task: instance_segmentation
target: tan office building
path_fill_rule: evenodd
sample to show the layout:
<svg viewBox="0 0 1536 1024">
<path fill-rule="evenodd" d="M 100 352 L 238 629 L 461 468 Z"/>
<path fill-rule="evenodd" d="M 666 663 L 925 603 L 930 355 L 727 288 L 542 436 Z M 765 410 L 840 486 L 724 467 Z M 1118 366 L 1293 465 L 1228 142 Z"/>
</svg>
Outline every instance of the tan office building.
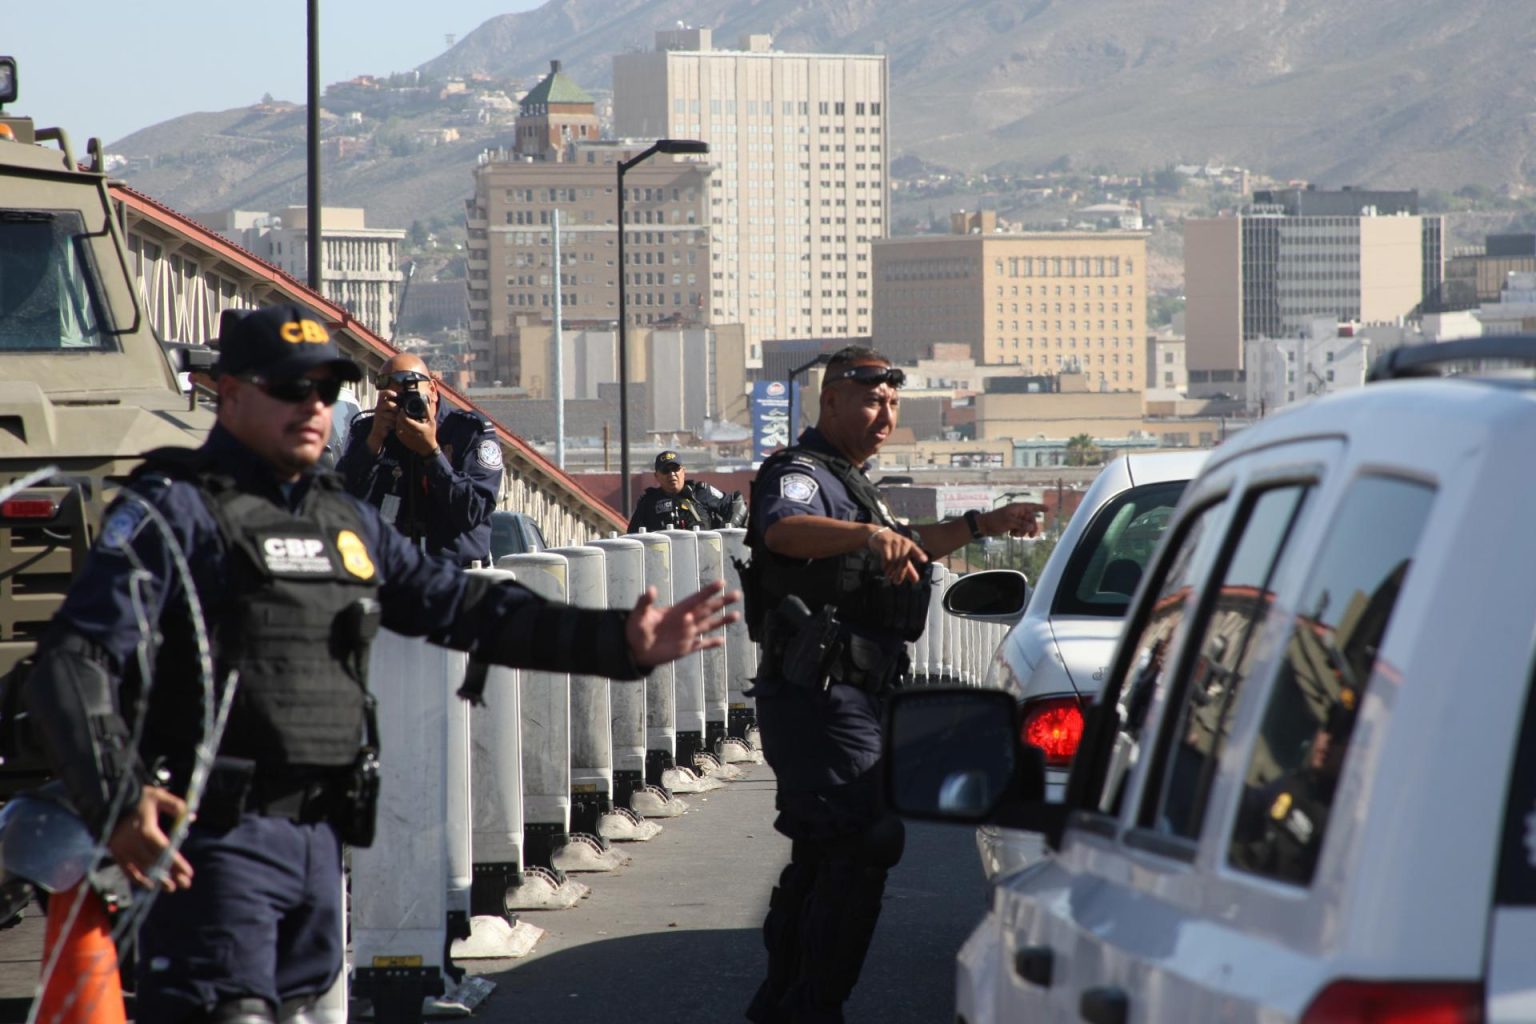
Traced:
<svg viewBox="0 0 1536 1024">
<path fill-rule="evenodd" d="M 1084 373 L 1091 391 L 1140 391 L 1143 387 L 1146 322 L 1145 234 L 1127 232 L 998 234 L 991 214 L 955 215 L 952 234 L 887 239 L 874 244 L 874 345 L 893 359 L 909 363 L 929 356 L 935 344 L 964 343 L 977 363 L 1017 365 L 1022 374 Z"/>
<path fill-rule="evenodd" d="M 1425 298 L 1438 296 L 1444 275 L 1443 217 L 1419 215 L 1416 191 L 1286 189 L 1257 192 L 1238 215 L 1184 222 L 1187 357 L 1192 391 L 1233 390 L 1225 385 L 1242 379 L 1245 340 L 1302 336 L 1316 316 L 1366 324 L 1394 323 L 1422 311 Z"/>
<path fill-rule="evenodd" d="M 710 199 L 716 254 L 708 297 L 711 322 L 746 325 L 749 365 L 760 366 L 763 339 L 866 336 L 871 327 L 871 241 L 885 236 L 889 204 L 887 124 L 888 88 L 885 56 L 774 52 L 768 35 L 748 35 L 738 51 L 715 49 L 709 29 L 658 31 L 655 52 L 620 55 L 614 58 L 615 130 L 619 135 L 697 139 L 709 142 L 716 169 Z"/>
<path fill-rule="evenodd" d="M 574 143 L 565 162 L 523 161 L 504 151 L 486 156 L 475 170 L 475 195 L 468 205 L 468 275 L 471 334 L 477 380 L 515 385 L 521 381 L 516 340 L 519 322 L 552 324 L 554 312 L 554 217 L 559 210 L 560 294 L 564 322 L 617 322 L 618 286 L 616 163 L 647 147 L 648 141 Z M 708 231 L 708 166 L 657 155 L 626 173 L 626 257 L 629 263 L 626 304 L 630 325 L 697 324 L 708 319 L 706 298 L 711 264 Z"/>
</svg>

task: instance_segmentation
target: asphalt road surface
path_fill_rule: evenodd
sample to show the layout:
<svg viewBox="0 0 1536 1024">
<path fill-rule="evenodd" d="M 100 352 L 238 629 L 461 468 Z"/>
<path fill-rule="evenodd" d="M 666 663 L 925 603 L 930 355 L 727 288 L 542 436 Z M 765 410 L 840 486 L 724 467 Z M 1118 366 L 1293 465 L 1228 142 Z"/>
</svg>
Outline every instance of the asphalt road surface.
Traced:
<svg viewBox="0 0 1536 1024">
<path fill-rule="evenodd" d="M 496 984 L 476 1010 L 473 1019 L 493 1024 L 534 1021 L 710 1024 L 739 1021 L 761 978 L 764 957 L 759 930 L 769 892 L 788 857 L 789 842 L 773 831 L 773 777 L 767 766 L 744 766 L 746 777 L 712 793 L 685 795 L 691 809 L 682 817 L 662 820 L 664 831 L 646 843 L 619 844 L 631 860 L 614 872 L 577 875 L 592 891 L 572 910 L 523 913 L 523 919 L 546 930 L 530 954 L 518 960 L 470 961 L 461 965 Z M 850 1024 L 944 1024 L 953 1020 L 953 954 L 983 913 L 987 895 L 970 828 L 908 824 L 906 855 L 890 877 L 877 934 L 860 983 L 846 1010 Z M 38 973 L 43 923 L 34 907 L 20 926 L 0 933 L 0 1022 L 26 1020 L 26 1005 Z"/>
<path fill-rule="evenodd" d="M 524 914 L 523 918 L 547 930 L 530 955 L 517 961 L 484 961 L 470 968 L 498 985 L 477 1011 L 475 1019 L 501 1024 L 534 1020 L 592 1021 L 673 1021 L 697 1024 L 738 1021 L 761 979 L 764 957 L 759 930 L 769 892 L 789 855 L 789 842 L 773 830 L 773 777 L 767 766 L 755 766 L 746 777 L 712 793 L 685 796 L 692 809 L 683 817 L 663 821 L 665 831 L 649 842 L 621 845 L 631 863 L 612 873 L 579 875 L 593 890 L 575 909 Z M 984 912 L 987 893 L 970 828 L 908 823 L 906 854 L 890 878 L 878 930 L 861 981 L 846 1009 L 849 1023 L 944 1024 L 954 1020 L 954 953 Z"/>
</svg>

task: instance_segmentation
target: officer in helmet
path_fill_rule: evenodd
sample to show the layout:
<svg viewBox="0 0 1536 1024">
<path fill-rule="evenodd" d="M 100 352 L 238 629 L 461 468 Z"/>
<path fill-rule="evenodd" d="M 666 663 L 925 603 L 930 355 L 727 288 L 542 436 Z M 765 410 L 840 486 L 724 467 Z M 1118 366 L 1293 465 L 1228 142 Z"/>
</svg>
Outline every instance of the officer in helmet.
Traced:
<svg viewBox="0 0 1536 1024">
<path fill-rule="evenodd" d="M 215 373 L 218 421 L 202 448 L 152 451 L 121 490 L 78 577 L 42 640 L 23 694 L 48 760 L 92 834 L 107 834 L 109 853 L 135 883 L 161 889 L 138 934 L 137 1020 L 168 1024 L 304 1021 L 314 997 L 329 990 L 341 969 L 341 843 L 370 843 L 371 700 L 365 690 L 370 641 L 380 626 L 450 646 L 490 663 L 635 679 L 651 666 L 721 642 L 706 634 L 730 620 L 717 586 L 660 609 L 651 590 L 630 612 L 583 610 L 544 600 L 514 582 L 493 583 L 415 548 L 329 473 L 316 472 L 341 384 L 361 376 L 312 310 L 284 304 L 222 316 Z M 214 740 L 204 687 L 229 713 L 194 822 L 163 874 L 155 866 L 170 849 L 167 831 L 190 811 L 186 799 L 201 743 Z M 135 747 L 127 724 L 143 709 L 143 728 Z"/>
</svg>

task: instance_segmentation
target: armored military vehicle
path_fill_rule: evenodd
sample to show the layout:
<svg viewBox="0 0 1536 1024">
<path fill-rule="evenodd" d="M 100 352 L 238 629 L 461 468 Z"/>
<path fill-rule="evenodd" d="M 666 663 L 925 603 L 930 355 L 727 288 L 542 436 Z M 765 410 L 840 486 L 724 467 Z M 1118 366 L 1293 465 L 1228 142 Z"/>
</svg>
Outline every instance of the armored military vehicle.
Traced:
<svg viewBox="0 0 1536 1024">
<path fill-rule="evenodd" d="M 182 384 L 183 374 L 205 364 L 210 351 L 162 344 L 152 328 L 133 275 L 96 139 L 87 144 L 89 170 L 77 163 L 63 130 L 35 127 L 30 118 L 7 115 L 3 106 L 16 100 L 16 63 L 0 56 L 0 496 L 41 469 L 53 468 L 47 476 L 0 501 L 0 675 L 28 654 L 59 603 L 98 528 L 103 510 L 143 452 L 162 445 L 198 445 L 212 425 L 212 416 Z"/>
</svg>

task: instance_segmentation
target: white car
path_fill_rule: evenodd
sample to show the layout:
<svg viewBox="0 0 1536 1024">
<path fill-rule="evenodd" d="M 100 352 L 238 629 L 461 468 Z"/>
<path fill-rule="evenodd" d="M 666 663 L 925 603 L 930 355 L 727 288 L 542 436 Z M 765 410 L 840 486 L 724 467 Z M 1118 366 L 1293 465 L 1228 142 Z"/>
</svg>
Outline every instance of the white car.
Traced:
<svg viewBox="0 0 1536 1024">
<path fill-rule="evenodd" d="M 1108 463 L 1089 487 L 1036 581 L 1020 618 L 996 649 L 983 685 L 1009 692 L 1022 704 L 1024 737 L 1045 751 L 1049 790 L 1059 798 L 1081 733 L 1084 709 L 1097 696 L 1133 593 L 1188 481 L 1198 473 L 1208 451 L 1127 454 Z M 1040 835 L 986 824 L 977 831 L 977 844 L 987 878 L 1022 868 L 1043 855 Z M 991 573 L 971 573 L 957 581 L 946 594 L 946 611 L 970 618 L 953 608 L 966 606 L 972 588 L 988 588 L 991 593 L 1008 593 L 1007 588 L 989 587 Z M 1018 609 L 990 607 L 982 619 L 1018 614 Z"/>
<path fill-rule="evenodd" d="M 1189 486 L 1133 604 L 1098 700 L 1089 712 L 1063 804 L 1048 803 L 1041 752 L 1016 743 L 1017 704 L 988 690 L 911 691 L 891 701 L 888 741 L 891 803 L 908 816 L 1008 823 L 1045 831 L 1051 855 L 995 884 L 989 912 L 958 953 L 956 1020 L 964 1024 L 1211 1021 L 1251 1024 L 1416 1021 L 1497 1023 L 1536 1020 L 1536 553 L 1530 510 L 1536 507 L 1536 384 L 1527 379 L 1388 380 L 1279 412 L 1222 445 Z M 1373 373 L 1415 375 L 1437 362 L 1485 357 L 1536 361 L 1536 337 L 1494 337 L 1392 351 Z"/>
</svg>

